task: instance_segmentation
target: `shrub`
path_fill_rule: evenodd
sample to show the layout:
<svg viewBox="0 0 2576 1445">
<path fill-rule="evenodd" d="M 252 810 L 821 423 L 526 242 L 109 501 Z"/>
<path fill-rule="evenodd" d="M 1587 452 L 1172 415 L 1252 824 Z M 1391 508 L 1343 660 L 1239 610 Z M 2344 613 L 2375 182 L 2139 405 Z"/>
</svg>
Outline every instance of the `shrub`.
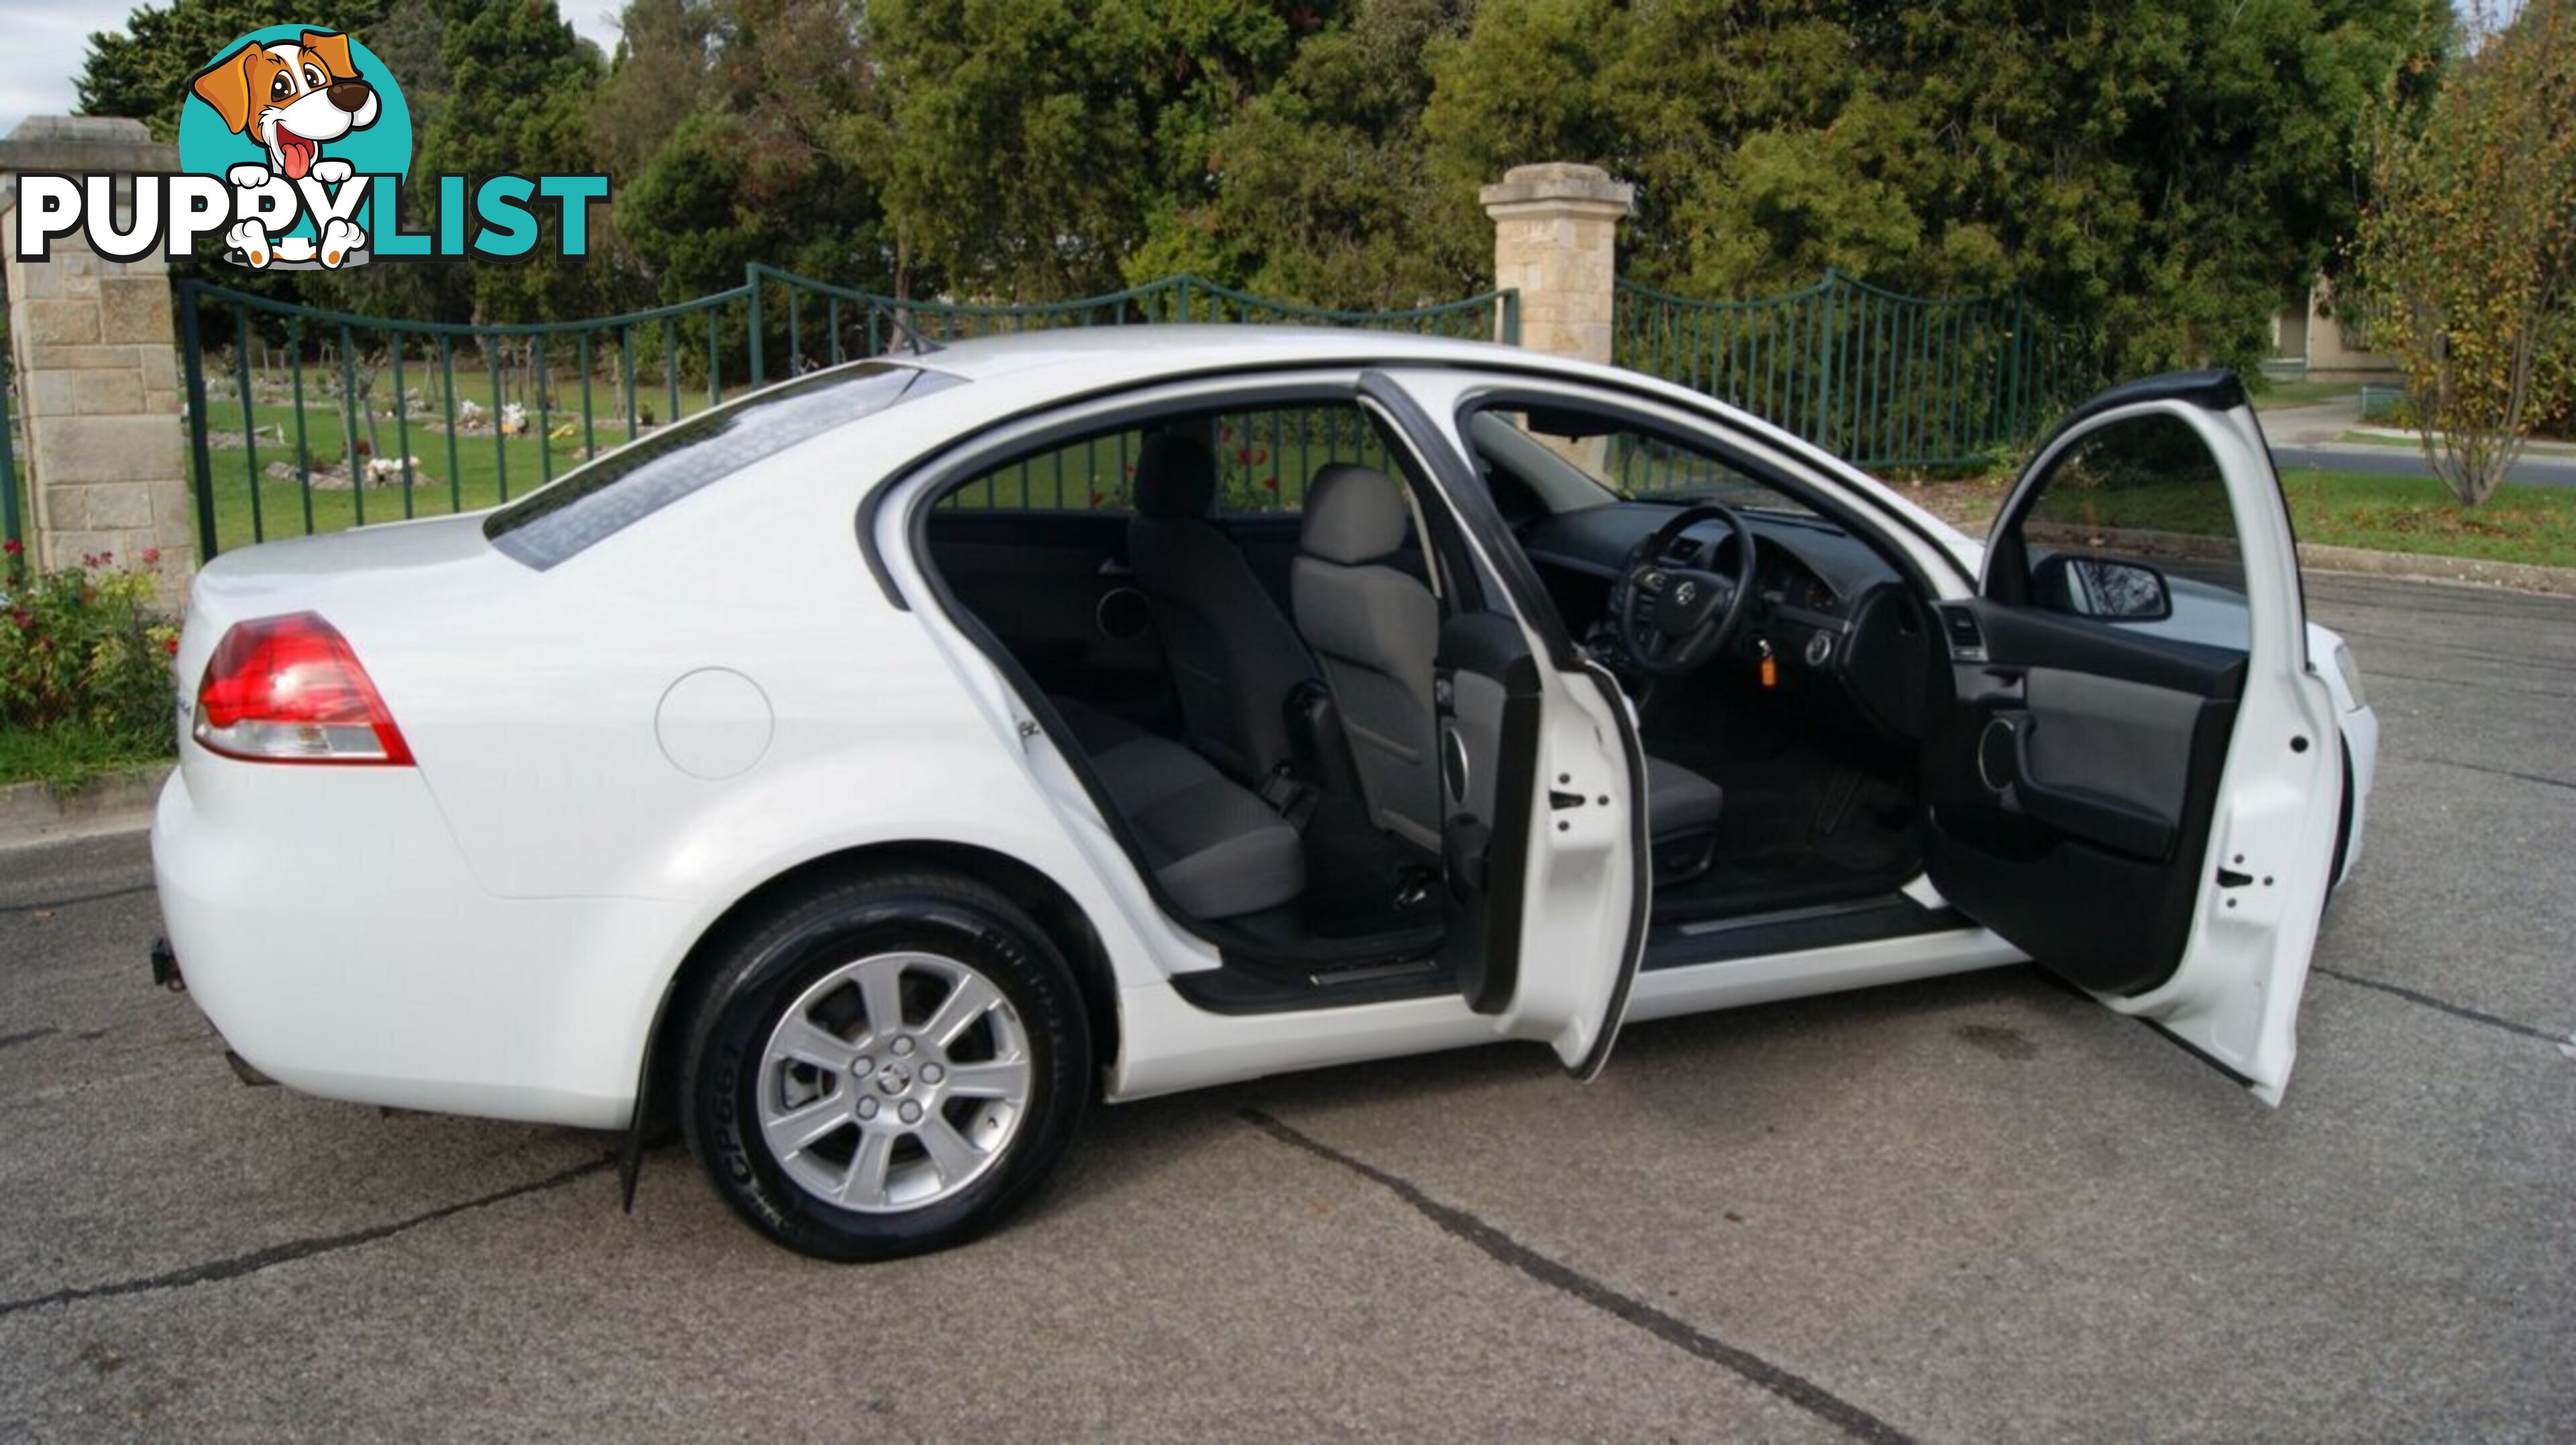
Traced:
<svg viewBox="0 0 2576 1445">
<path fill-rule="evenodd" d="M 14 540 L 0 549 L 0 732 L 81 731 L 159 755 L 173 749 L 175 701 L 170 667 L 179 634 L 169 620 L 150 609 L 155 583 L 149 571 L 117 569 L 112 554 L 84 558 L 81 568 L 40 572 L 32 568 Z M 147 567 L 159 559 L 148 551 L 142 560 Z"/>
</svg>

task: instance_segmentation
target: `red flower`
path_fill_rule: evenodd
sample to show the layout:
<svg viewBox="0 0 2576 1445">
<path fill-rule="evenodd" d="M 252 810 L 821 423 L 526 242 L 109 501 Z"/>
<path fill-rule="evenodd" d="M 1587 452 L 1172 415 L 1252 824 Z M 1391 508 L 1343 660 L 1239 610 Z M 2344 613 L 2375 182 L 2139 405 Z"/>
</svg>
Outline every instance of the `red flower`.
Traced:
<svg viewBox="0 0 2576 1445">
<path fill-rule="evenodd" d="M 180 642 L 178 637 L 173 636 L 165 640 L 165 652 L 169 655 L 175 657 L 179 649 Z"/>
<path fill-rule="evenodd" d="M 21 629 L 32 629 L 33 621 L 31 614 L 23 610 L 15 610 L 10 614 L 12 623 Z"/>
<path fill-rule="evenodd" d="M 1252 464 L 1255 460 L 1253 448 L 1245 447 L 1235 452 L 1238 463 L 1248 466 Z"/>
<path fill-rule="evenodd" d="M 160 550 L 155 547 L 146 549 L 141 555 L 142 562 L 148 566 L 157 565 L 161 558 Z"/>
<path fill-rule="evenodd" d="M 1274 475 L 1264 480 L 1263 485 L 1270 492 L 1275 495 L 1280 492 L 1280 480 Z"/>
<path fill-rule="evenodd" d="M 23 554 L 24 549 L 22 544 L 16 539 L 8 539 L 0 542 L 0 555 L 15 557 Z"/>
</svg>

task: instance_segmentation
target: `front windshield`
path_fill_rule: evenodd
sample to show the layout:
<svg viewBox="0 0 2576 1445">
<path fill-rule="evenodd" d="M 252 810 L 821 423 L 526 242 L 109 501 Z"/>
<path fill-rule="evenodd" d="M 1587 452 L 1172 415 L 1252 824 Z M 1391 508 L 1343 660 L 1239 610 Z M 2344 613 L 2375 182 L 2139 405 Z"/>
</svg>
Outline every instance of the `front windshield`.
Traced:
<svg viewBox="0 0 2576 1445">
<path fill-rule="evenodd" d="M 1523 413 L 1481 412 L 1471 421 L 1471 433 L 1487 464 L 1505 467 L 1546 502 L 1549 512 L 1563 512 L 1622 499 L 1686 504 L 1709 502 L 1739 508 L 1812 516 L 1812 509 L 1715 457 L 1630 426 L 1584 418 L 1583 435 L 1556 434 Z"/>
</svg>

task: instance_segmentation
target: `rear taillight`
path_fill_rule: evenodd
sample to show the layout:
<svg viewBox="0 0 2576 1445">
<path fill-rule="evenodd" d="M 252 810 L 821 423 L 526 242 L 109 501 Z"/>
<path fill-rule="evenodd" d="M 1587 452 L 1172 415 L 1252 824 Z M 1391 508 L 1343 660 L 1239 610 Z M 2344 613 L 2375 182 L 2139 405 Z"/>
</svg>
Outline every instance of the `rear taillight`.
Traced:
<svg viewBox="0 0 2576 1445">
<path fill-rule="evenodd" d="M 239 622 L 224 635 L 210 660 L 198 692 L 193 730 L 195 740 L 210 750 L 234 758 L 270 762 L 410 766 L 414 759 L 392 716 L 342 635 L 318 614 L 308 612 Z"/>
</svg>

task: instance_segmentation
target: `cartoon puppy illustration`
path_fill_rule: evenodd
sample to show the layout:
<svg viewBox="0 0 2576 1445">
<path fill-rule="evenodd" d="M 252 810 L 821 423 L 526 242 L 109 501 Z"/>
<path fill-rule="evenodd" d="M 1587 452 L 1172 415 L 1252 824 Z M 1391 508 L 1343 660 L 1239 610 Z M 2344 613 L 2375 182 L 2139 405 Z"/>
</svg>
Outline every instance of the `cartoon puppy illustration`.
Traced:
<svg viewBox="0 0 2576 1445">
<path fill-rule="evenodd" d="M 321 146 L 374 123 L 381 109 L 375 89 L 357 77 L 346 35 L 306 30 L 294 41 L 254 42 L 216 60 L 192 79 L 191 92 L 216 110 L 229 129 L 256 142 L 267 151 L 273 173 L 296 182 L 320 168 L 319 181 L 345 181 L 350 169 L 345 163 L 320 160 Z M 362 228 L 337 219 L 325 224 L 318 249 L 324 265 L 334 267 L 367 242 Z M 243 221 L 227 231 L 227 238 L 254 267 L 264 266 L 276 247 L 256 221 Z"/>
</svg>

